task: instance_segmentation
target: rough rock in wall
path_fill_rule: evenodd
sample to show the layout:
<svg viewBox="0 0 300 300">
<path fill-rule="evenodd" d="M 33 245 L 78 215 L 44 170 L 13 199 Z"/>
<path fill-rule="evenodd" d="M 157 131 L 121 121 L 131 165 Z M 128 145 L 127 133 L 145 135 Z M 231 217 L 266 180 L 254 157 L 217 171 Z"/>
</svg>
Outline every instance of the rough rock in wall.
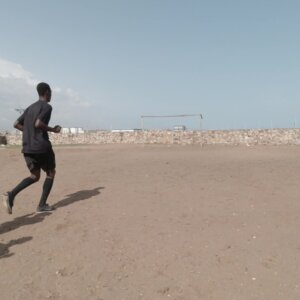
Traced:
<svg viewBox="0 0 300 300">
<path fill-rule="evenodd" d="M 274 129 L 270 130 L 232 130 L 196 131 L 172 131 L 160 130 L 125 132 L 119 132 L 101 131 L 88 133 L 74 134 L 50 134 L 50 138 L 53 144 L 67 145 L 72 144 L 113 144 L 117 143 L 128 144 L 176 144 L 185 145 L 189 144 L 208 145 L 281 145 L 285 145 L 289 144 L 298 145 L 300 144 L 300 129 Z M 20 133 L 16 135 L 12 134 L 7 136 L 8 144 L 15 145 L 21 145 L 22 137 Z"/>
<path fill-rule="evenodd" d="M 0 135 L 0 145 L 6 145 L 7 144 L 7 140 L 5 135 Z"/>
</svg>

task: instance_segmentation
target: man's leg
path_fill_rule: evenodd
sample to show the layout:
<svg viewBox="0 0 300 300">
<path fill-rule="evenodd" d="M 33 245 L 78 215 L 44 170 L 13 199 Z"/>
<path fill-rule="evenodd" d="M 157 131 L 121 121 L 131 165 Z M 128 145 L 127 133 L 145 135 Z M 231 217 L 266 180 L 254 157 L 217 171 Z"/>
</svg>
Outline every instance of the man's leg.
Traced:
<svg viewBox="0 0 300 300">
<path fill-rule="evenodd" d="M 52 188 L 56 172 L 54 168 L 53 170 L 46 171 L 47 175 L 43 186 L 43 190 L 39 204 L 37 211 L 37 212 L 41 212 L 53 210 L 54 209 L 46 205 L 47 200 Z"/>
<path fill-rule="evenodd" d="M 40 177 L 40 170 L 32 170 L 30 176 L 24 179 L 12 190 L 6 193 L 8 194 L 4 195 L 4 204 L 6 208 L 8 213 L 11 214 L 12 212 L 12 208 L 14 204 L 14 200 L 17 194 L 21 192 L 24 189 L 36 182 L 39 181 Z"/>
</svg>

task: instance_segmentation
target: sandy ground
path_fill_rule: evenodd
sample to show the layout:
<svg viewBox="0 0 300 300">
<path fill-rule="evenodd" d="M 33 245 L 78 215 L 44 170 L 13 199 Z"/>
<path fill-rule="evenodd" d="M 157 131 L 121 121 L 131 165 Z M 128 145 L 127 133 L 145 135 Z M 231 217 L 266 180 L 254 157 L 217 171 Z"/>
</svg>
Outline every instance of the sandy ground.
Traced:
<svg viewBox="0 0 300 300">
<path fill-rule="evenodd" d="M 8 215 L 2 209 L 0 217 L 0 298 L 4 300 L 17 299 L 84 299 L 124 300 L 147 299 L 218 299 L 222 300 L 265 299 L 300 299 L 300 215 L 300 147 L 247 147 L 140 146 L 103 145 L 105 146 L 67 147 L 55 148 L 58 166 L 56 182 L 48 201 L 58 208 L 53 214 L 34 214 L 41 192 L 43 180 L 18 195 L 12 216 Z M 0 149 L 0 162 L 2 169 L 0 192 L 4 192 L 28 174 L 19 149 Z"/>
</svg>

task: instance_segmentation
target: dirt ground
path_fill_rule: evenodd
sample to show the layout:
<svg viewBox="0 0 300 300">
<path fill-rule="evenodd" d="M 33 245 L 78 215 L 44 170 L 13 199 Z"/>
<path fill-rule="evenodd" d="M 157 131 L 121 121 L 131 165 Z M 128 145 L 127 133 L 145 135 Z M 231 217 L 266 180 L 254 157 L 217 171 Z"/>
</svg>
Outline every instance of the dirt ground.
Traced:
<svg viewBox="0 0 300 300">
<path fill-rule="evenodd" d="M 40 196 L 43 180 L 18 195 L 12 216 L 0 211 L 0 298 L 4 300 L 17 299 L 109 300 L 162 299 L 214 299 L 227 300 L 270 299 L 275 300 L 300 299 L 300 216 L 300 146 L 271 147 L 173 146 L 102 145 L 93 146 L 55 147 L 57 159 L 57 178 L 48 202 L 58 207 L 53 214 L 34 214 Z M 1 194 L 14 186 L 28 173 L 19 148 L 0 148 L 1 177 L 0 188 Z"/>
</svg>

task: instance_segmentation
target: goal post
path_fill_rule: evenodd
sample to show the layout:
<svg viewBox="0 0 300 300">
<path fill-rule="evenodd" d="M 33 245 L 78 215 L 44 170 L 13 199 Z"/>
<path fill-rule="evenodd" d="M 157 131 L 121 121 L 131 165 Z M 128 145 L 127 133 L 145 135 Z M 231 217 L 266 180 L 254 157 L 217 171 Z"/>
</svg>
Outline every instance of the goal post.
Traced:
<svg viewBox="0 0 300 300">
<path fill-rule="evenodd" d="M 198 118 L 199 120 L 199 130 L 202 130 L 203 115 L 201 114 L 183 114 L 179 115 L 144 115 L 140 116 L 141 122 L 141 127 L 144 132 L 144 121 L 145 119 L 158 118 Z"/>
</svg>

